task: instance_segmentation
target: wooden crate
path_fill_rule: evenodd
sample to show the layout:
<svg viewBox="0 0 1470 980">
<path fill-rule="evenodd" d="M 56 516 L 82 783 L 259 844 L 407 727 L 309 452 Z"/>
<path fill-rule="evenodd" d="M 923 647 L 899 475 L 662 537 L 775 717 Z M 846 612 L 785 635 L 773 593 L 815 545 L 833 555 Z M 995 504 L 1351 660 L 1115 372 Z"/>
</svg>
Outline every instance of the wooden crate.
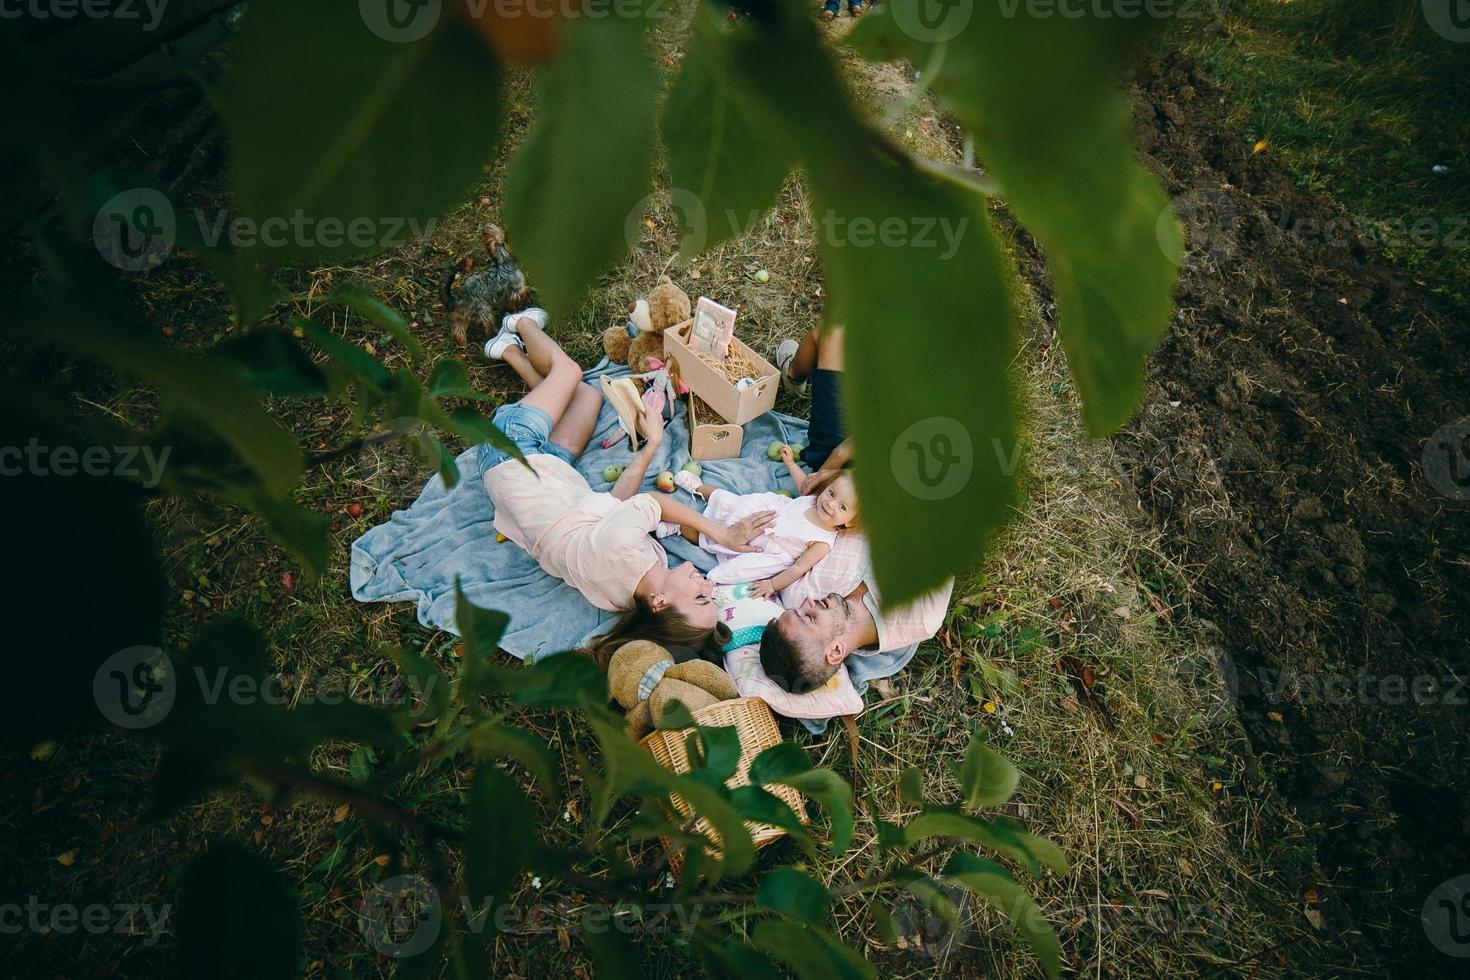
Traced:
<svg viewBox="0 0 1470 980">
<path fill-rule="evenodd" d="M 741 426 L 774 407 L 779 386 L 779 371 L 735 336 L 731 341 L 731 349 L 756 364 L 760 376 L 753 379 L 754 384 L 742 389 L 737 388 L 719 370 L 702 360 L 687 345 L 688 332 L 693 322 L 692 318 L 664 331 L 664 358 L 676 362 L 682 381 L 728 423 Z"/>
</svg>

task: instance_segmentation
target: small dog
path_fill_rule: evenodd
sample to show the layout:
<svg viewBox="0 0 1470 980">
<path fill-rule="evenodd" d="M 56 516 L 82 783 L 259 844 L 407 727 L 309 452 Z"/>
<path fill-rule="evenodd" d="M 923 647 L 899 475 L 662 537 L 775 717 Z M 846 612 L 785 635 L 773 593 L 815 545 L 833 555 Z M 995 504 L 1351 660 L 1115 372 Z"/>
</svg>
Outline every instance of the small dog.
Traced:
<svg viewBox="0 0 1470 980">
<path fill-rule="evenodd" d="M 534 304 L 534 295 L 521 268 L 507 245 L 503 229 L 490 223 L 483 230 L 482 242 L 489 261 L 484 268 L 474 272 L 474 260 L 466 257 L 451 271 L 441 287 L 441 295 L 444 305 L 452 314 L 452 336 L 457 345 L 466 346 L 471 323 L 477 324 L 485 335 L 497 332 L 500 318 L 507 313 L 516 312 Z"/>
</svg>

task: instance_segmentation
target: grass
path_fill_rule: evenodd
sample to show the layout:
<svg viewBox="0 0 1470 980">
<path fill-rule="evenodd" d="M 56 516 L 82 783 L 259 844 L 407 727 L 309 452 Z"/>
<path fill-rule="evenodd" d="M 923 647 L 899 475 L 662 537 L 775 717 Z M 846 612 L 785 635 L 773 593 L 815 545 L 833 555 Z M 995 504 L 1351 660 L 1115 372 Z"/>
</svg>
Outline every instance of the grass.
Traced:
<svg viewBox="0 0 1470 980">
<path fill-rule="evenodd" d="M 1029 454 L 1018 511 L 975 577 L 958 585 L 945 629 L 916 656 L 890 699 L 869 698 L 856 762 L 865 798 L 853 854 L 808 869 L 829 880 L 875 845 L 875 822 L 909 815 L 895 791 L 900 772 L 918 765 L 937 799 L 955 797 L 945 763 L 958 760 L 973 728 L 981 727 L 1022 772 L 1020 789 L 1006 811 L 1059 843 L 1073 861 L 1072 873 L 1031 883 L 1075 971 L 1100 976 L 1299 975 L 1319 954 L 1302 897 L 1283 891 L 1273 870 L 1312 861 L 1299 827 L 1275 802 L 1268 777 L 1252 771 L 1212 654 L 1209 628 L 1190 617 L 1190 572 L 1161 553 L 1107 443 L 1086 439 L 1062 354 L 1040 340 L 1038 305 L 1024 282 L 1018 300 L 1028 328 L 1015 367 L 1024 377 Z M 172 903 L 186 856 L 219 836 L 243 839 L 268 854 L 296 886 L 307 924 L 307 977 L 390 974 L 356 931 L 356 904 L 382 870 L 364 827 L 350 810 L 306 800 L 275 811 L 249 786 L 221 793 L 157 824 L 142 819 L 155 756 L 135 742 L 105 737 L 8 763 L 19 792 L 7 793 L 3 817 L 20 832 L 13 858 L 25 890 L 54 899 Z M 277 668 L 297 694 L 341 686 L 368 697 L 397 675 L 377 651 L 383 643 L 407 643 L 452 670 L 453 638 L 418 627 L 408 605 L 359 606 L 347 591 L 347 553 L 352 540 L 412 500 L 426 476 L 408 459 L 370 454 L 311 472 L 298 497 L 303 504 L 333 517 L 332 568 L 321 581 L 307 581 L 248 514 L 177 501 L 154 505 L 152 513 L 178 600 L 169 627 L 180 644 L 216 614 L 237 614 L 261 625 L 273 641 Z M 793 179 L 770 212 L 741 238 L 673 273 L 685 289 L 741 305 L 741 338 L 764 352 L 818 322 L 823 292 L 801 180 Z M 434 308 L 439 269 L 474 249 L 480 223 L 497 215 L 503 171 L 494 169 L 478 193 L 424 240 L 355 267 L 296 270 L 295 295 L 318 296 L 342 280 L 361 282 L 413 317 L 432 356 L 452 355 L 445 313 Z M 1033 976 L 1035 963 L 992 911 L 966 904 L 960 928 L 949 931 L 911 906 L 893 910 L 914 933 L 898 948 L 882 947 L 860 902 L 837 908 L 838 930 L 889 975 Z M 584 364 L 596 358 L 599 332 L 670 266 L 677 251 L 675 214 L 660 199 L 642 241 L 553 333 Z M 148 278 L 144 288 L 153 321 L 189 345 L 208 345 L 228 331 L 224 294 L 188 263 L 173 262 Z M 61 970 L 157 974 L 159 949 L 129 938 L 25 933 L 0 962 Z M 497 976 L 583 975 L 585 958 L 549 908 L 546 930 L 496 939 Z M 417 772 L 398 801 L 451 823 L 460 820 L 468 765 L 444 759 Z M 272 406 L 312 452 L 343 444 L 353 433 L 349 409 L 282 403 Z M 564 717 L 527 717 L 562 757 L 572 785 L 566 820 L 547 812 L 547 835 L 567 835 L 582 802 L 572 753 L 589 745 L 588 733 Z M 926 101 L 892 122 L 894 136 L 927 156 L 957 161 L 954 134 Z M 843 51 L 842 62 L 855 91 L 877 115 L 910 84 L 898 68 L 866 66 Z M 816 739 L 792 729 L 820 764 L 851 775 L 847 743 L 837 728 Z M 508 369 L 468 358 L 471 381 L 500 401 L 522 391 Z M 508 149 L 523 138 L 530 116 L 526 78 L 515 76 L 507 96 Z M 684 974 L 688 967 L 672 941 L 644 946 L 644 967 L 651 976 Z M 145 424 L 152 407 L 143 394 L 106 398 L 105 411 Z M 312 760 L 322 770 L 348 777 L 350 752 L 331 746 Z M 325 317 L 340 332 L 364 343 L 355 325 L 305 299 L 294 312 Z M 784 841 L 767 851 L 764 866 L 801 857 Z M 532 905 L 544 895 L 526 880 L 515 900 Z M 801 399 L 783 393 L 780 409 L 805 415 Z M 660 52 L 677 59 L 677 37 L 663 35 Z M 383 343 L 378 353 L 400 367 L 403 352 Z M 753 268 L 769 269 L 769 283 L 754 284 Z"/>
<path fill-rule="evenodd" d="M 1301 185 L 1333 195 L 1371 236 L 1376 229 L 1385 253 L 1420 281 L 1451 300 L 1462 311 L 1470 310 L 1470 122 L 1463 109 L 1470 101 L 1470 79 L 1463 45 L 1442 40 L 1419 14 L 1418 5 L 1366 4 L 1237 0 L 1222 32 L 1198 32 L 1190 41 L 1191 52 L 1230 93 L 1230 120 L 1252 140 L 1262 139 Z"/>
</svg>

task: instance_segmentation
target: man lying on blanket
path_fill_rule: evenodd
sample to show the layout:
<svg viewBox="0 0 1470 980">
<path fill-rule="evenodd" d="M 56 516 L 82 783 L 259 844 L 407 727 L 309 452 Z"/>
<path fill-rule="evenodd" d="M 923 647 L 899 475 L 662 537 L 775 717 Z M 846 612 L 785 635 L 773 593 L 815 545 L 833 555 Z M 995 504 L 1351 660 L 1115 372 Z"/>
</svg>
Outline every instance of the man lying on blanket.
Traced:
<svg viewBox="0 0 1470 980">
<path fill-rule="evenodd" d="M 830 553 L 808 573 L 779 594 L 780 602 L 751 596 L 749 585 L 720 586 L 713 598 L 733 636 L 724 662 L 743 695 L 762 697 L 779 713 L 793 718 L 822 719 L 860 711 L 861 698 L 853 683 L 892 675 L 907 664 L 918 644 L 933 637 L 943 623 L 954 581 L 911 603 L 883 613 L 874 587 L 866 540 L 859 534 L 842 535 Z"/>
</svg>

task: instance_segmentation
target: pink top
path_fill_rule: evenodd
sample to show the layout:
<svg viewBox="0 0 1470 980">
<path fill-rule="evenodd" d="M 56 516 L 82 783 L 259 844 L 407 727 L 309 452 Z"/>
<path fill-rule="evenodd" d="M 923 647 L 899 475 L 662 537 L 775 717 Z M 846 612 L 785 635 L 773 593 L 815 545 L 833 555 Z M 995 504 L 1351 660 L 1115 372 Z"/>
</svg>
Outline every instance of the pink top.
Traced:
<svg viewBox="0 0 1470 980">
<path fill-rule="evenodd" d="M 625 501 L 592 490 L 584 477 L 562 459 L 546 454 L 526 456 L 535 473 L 515 459 L 505 460 L 484 475 L 485 488 L 496 508 L 495 528 L 530 554 L 544 570 L 579 590 L 595 607 L 610 611 L 624 611 L 632 607 L 635 588 L 650 568 L 667 566 L 666 551 L 650 536 L 660 521 L 660 506 L 650 494 L 639 494 Z"/>
</svg>

